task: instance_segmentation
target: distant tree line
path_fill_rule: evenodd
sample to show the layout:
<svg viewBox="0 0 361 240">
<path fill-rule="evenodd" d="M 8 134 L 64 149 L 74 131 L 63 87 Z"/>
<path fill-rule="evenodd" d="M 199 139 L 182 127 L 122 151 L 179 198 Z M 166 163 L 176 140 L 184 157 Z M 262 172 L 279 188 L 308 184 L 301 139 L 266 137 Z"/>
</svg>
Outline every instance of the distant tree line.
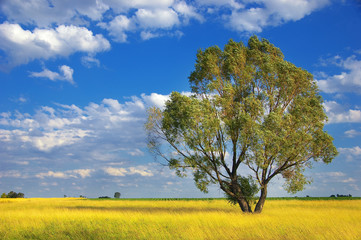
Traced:
<svg viewBox="0 0 361 240">
<path fill-rule="evenodd" d="M 351 194 L 347 195 L 341 195 L 343 194 L 339 195 L 341 194 L 335 194 L 337 195 L 332 195 L 329 197 L 352 197 L 352 195 Z"/>
<path fill-rule="evenodd" d="M 13 192 L 15 191 L 10 191 L 8 194 L 4 193 L 2 193 L 1 198 L 24 198 L 24 193 L 18 192 L 20 193 Z"/>
<path fill-rule="evenodd" d="M 116 192 L 115 191 L 114 198 L 120 198 L 121 194 L 120 192 Z M 97 198 L 102 199 L 108 199 L 112 197 L 107 196 L 101 196 Z"/>
<path fill-rule="evenodd" d="M 100 196 L 99 199 L 101 199 L 105 198 L 106 199 L 111 197 L 108 196 Z"/>
</svg>

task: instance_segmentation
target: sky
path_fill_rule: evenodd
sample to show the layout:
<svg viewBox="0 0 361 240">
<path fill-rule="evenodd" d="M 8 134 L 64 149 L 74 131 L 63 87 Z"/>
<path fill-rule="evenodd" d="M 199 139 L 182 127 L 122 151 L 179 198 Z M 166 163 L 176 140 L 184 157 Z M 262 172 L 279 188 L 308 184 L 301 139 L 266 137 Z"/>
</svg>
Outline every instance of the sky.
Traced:
<svg viewBox="0 0 361 240">
<path fill-rule="evenodd" d="M 201 193 L 195 186 L 192 177 L 180 178 L 162 164 L 161 159 L 155 160 L 146 147 L 144 125 L 147 116 L 146 109 L 152 106 L 162 107 L 172 91 L 189 92 L 188 76 L 193 72 L 197 50 L 216 45 L 222 48 L 231 39 L 247 44 L 249 37 L 253 35 L 267 39 L 282 51 L 286 60 L 312 73 L 320 89 L 328 119 L 325 129 L 334 139 L 339 155 L 328 165 L 316 163 L 305 174 L 314 181 L 301 192 L 291 195 L 284 191 L 282 178 L 274 179 L 269 188 L 269 196 L 329 196 L 333 194 L 350 194 L 361 197 L 361 2 L 355 0 L 134 0 L 0 0 L 0 192 L 23 192 L 26 197 L 77 197 L 81 195 L 89 197 L 112 196 L 119 191 L 124 198 L 217 197 L 224 196 L 217 186 L 212 186 L 208 194 Z"/>
</svg>

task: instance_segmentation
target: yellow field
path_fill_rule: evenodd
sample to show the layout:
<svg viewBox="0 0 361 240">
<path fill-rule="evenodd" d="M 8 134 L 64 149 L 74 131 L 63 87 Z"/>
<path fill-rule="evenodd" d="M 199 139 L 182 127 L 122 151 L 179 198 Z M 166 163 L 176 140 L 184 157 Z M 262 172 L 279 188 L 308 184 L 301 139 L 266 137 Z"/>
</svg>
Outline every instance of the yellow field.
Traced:
<svg viewBox="0 0 361 240">
<path fill-rule="evenodd" d="M 230 239 L 234 240 L 243 239 L 329 239 L 361 239 L 361 200 L 323 201 L 278 200 L 267 201 L 263 213 L 258 215 L 243 214 L 236 206 L 229 205 L 226 200 L 196 201 L 180 201 L 122 200 L 118 201 L 110 200 L 97 201 L 65 198 L 66 199 L 0 199 L 0 239 L 142 239 Z"/>
</svg>

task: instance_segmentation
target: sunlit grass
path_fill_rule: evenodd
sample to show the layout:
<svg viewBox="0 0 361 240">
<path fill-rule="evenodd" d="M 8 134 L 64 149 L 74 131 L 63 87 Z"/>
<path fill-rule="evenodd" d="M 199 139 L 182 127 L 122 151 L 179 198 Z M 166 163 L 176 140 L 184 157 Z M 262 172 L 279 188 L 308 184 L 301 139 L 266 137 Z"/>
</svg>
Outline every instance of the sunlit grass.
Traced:
<svg viewBox="0 0 361 240">
<path fill-rule="evenodd" d="M 123 200 L 119 201 L 109 200 L 94 201 L 79 199 L 67 199 L 0 199 L 0 239 L 328 239 L 361 239 L 361 200 L 349 200 L 339 201 L 335 200 L 321 201 L 281 200 L 267 201 L 263 213 L 256 215 L 245 214 L 241 213 L 238 207 L 230 205 L 224 200 L 194 201 L 181 201 Z"/>
</svg>

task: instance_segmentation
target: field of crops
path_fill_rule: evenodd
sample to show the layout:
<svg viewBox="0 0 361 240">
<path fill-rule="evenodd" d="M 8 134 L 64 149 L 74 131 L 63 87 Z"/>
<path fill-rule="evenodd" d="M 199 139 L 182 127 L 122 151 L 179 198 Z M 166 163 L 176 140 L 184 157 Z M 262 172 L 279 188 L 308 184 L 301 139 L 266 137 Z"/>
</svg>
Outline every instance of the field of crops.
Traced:
<svg viewBox="0 0 361 240">
<path fill-rule="evenodd" d="M 63 198 L 65 199 L 0 199 L 0 239 L 158 239 L 233 239 L 312 239 L 361 239 L 361 200 L 311 200 L 307 201 L 299 200 L 267 200 L 262 214 L 254 215 L 241 213 L 238 207 L 229 205 L 226 200 L 214 200 L 196 201 L 176 200 L 172 201 L 158 200 L 94 200 Z"/>
</svg>

